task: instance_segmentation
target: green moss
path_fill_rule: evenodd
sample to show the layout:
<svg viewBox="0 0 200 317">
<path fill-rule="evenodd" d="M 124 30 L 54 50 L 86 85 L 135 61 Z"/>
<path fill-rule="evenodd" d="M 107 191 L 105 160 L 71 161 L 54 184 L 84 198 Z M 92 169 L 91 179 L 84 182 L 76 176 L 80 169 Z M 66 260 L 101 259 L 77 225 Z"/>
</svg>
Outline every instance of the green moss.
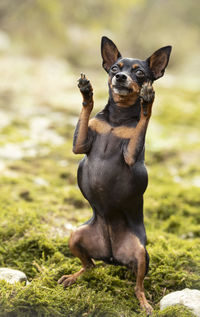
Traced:
<svg viewBox="0 0 200 317">
<path fill-rule="evenodd" d="M 176 305 L 172 307 L 169 307 L 163 310 L 163 311 L 152 315 L 152 317 L 154 316 L 157 317 L 188 317 L 192 317 L 196 316 L 190 311 L 192 310 L 187 309 L 187 308 L 180 305 Z"/>
<path fill-rule="evenodd" d="M 163 88 L 159 88 L 158 97 L 156 101 L 159 104 L 156 115 L 160 123 L 161 123 L 170 128 L 170 125 L 174 125 L 179 127 L 188 126 L 194 126 L 194 125 L 198 126 L 198 117 L 200 113 L 200 110 L 198 106 L 200 101 L 199 97 L 199 93 L 195 90 L 190 92 L 185 89 L 185 90 L 175 87 L 174 86 L 174 91 L 172 88 L 169 95 L 169 89 Z"/>
</svg>

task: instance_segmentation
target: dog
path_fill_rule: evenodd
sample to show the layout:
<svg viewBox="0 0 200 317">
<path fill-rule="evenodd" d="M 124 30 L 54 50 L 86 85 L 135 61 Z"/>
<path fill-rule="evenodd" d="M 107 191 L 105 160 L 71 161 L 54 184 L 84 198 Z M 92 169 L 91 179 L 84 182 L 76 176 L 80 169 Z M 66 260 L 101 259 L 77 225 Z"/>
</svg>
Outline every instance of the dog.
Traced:
<svg viewBox="0 0 200 317">
<path fill-rule="evenodd" d="M 69 246 L 72 254 L 80 259 L 83 266 L 80 271 L 70 275 L 63 275 L 58 282 L 66 287 L 74 283 L 85 270 L 94 266 L 94 260 L 101 260 L 107 263 L 126 266 L 136 274 L 136 283 L 135 292 L 142 309 L 146 310 L 147 315 L 152 314 L 152 308 L 146 299 L 144 290 L 143 281 L 149 267 L 149 256 L 146 249 L 146 234 L 143 219 L 143 195 L 147 187 L 148 181 L 147 171 L 144 164 L 145 144 L 145 137 L 151 114 L 154 97 L 153 81 L 163 76 L 168 63 L 172 46 L 162 47 L 145 60 L 122 57 L 115 44 L 108 37 L 102 37 L 101 48 L 103 67 L 108 74 L 109 96 L 108 102 L 104 109 L 93 118 L 89 120 L 93 105 L 93 88 L 89 81 L 83 73 L 77 83 L 83 98 L 82 109 L 75 131 L 72 151 L 76 154 L 86 154 L 78 167 L 78 185 L 83 195 L 89 202 L 93 211 L 92 218 L 72 233 L 69 242 Z"/>
</svg>

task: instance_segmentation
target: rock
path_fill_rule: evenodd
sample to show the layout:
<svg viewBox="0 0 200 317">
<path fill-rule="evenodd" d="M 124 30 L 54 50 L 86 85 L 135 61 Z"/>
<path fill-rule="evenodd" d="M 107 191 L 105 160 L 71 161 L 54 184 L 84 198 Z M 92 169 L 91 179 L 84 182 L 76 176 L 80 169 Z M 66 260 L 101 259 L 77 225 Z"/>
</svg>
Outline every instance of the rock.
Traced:
<svg viewBox="0 0 200 317">
<path fill-rule="evenodd" d="M 34 200 L 32 199 L 29 191 L 30 190 L 24 190 L 20 192 L 19 196 L 26 201 L 29 201 L 30 202 Z"/>
<path fill-rule="evenodd" d="M 0 33 L 0 51 L 3 52 L 7 52 L 10 47 L 11 42 L 9 37 L 8 34 L 1 30 Z"/>
<path fill-rule="evenodd" d="M 0 280 L 4 280 L 9 283 L 12 284 L 13 284 L 17 282 L 26 282 L 26 286 L 29 283 L 27 279 L 27 278 L 26 274 L 21 271 L 8 268 L 0 268 Z"/>
<path fill-rule="evenodd" d="M 45 187 L 49 186 L 49 183 L 44 179 L 40 177 L 36 177 L 34 180 L 34 183 L 39 186 L 44 186 Z"/>
<path fill-rule="evenodd" d="M 161 301 L 160 302 L 160 309 L 162 310 L 169 306 L 177 305 L 178 304 L 183 305 L 190 309 L 194 315 L 200 317 L 200 290 L 190 289 L 187 288 L 180 291 L 173 292 L 163 297 Z"/>
</svg>

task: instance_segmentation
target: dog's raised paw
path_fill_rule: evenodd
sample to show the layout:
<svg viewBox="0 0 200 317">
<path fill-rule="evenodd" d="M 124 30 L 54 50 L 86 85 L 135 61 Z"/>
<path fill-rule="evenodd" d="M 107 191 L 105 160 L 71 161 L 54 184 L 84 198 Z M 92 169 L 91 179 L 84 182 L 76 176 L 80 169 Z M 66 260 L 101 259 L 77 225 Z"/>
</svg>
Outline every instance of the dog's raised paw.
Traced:
<svg viewBox="0 0 200 317">
<path fill-rule="evenodd" d="M 81 73 L 81 77 L 78 80 L 78 86 L 81 92 L 87 100 L 88 99 L 93 95 L 93 90 L 90 82 L 85 75 L 86 74 Z"/>
<path fill-rule="evenodd" d="M 152 84 L 149 82 L 145 82 L 142 86 L 140 93 L 140 98 L 142 99 L 144 103 L 149 103 L 153 102 L 155 94 Z"/>
</svg>

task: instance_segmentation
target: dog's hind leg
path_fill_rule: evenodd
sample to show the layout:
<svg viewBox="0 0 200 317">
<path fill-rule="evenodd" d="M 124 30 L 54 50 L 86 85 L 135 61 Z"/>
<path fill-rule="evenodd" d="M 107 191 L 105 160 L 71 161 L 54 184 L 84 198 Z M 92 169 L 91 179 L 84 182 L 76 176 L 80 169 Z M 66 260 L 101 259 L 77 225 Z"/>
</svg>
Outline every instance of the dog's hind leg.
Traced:
<svg viewBox="0 0 200 317">
<path fill-rule="evenodd" d="M 141 308 L 145 310 L 149 316 L 153 310 L 146 298 L 145 295 L 143 283 L 146 273 L 148 270 L 148 255 L 144 245 L 143 245 L 138 237 L 129 229 L 123 227 L 118 231 L 114 226 L 111 230 L 111 236 L 113 253 L 113 257 L 120 263 L 128 267 L 132 272 L 136 274 L 136 283 L 135 292 L 140 304 Z M 142 225 L 141 230 L 142 232 Z"/>
<path fill-rule="evenodd" d="M 71 284 L 75 283 L 78 277 L 88 269 L 94 267 L 94 263 L 92 258 L 97 259 L 102 259 L 110 257 L 109 248 L 106 239 L 106 233 L 105 235 L 103 224 L 100 224 L 100 221 L 95 221 L 95 223 L 90 224 L 86 224 L 80 227 L 72 233 L 69 242 L 69 247 L 72 254 L 80 259 L 83 266 L 80 271 L 70 275 L 65 275 L 61 277 L 58 281 L 59 284 L 63 284 L 64 287 L 70 286 Z"/>
<path fill-rule="evenodd" d="M 72 233 L 69 243 L 69 247 L 72 254 L 80 259 L 82 264 L 82 268 L 77 272 L 69 275 L 63 275 L 58 281 L 59 284 L 63 284 L 64 287 L 70 286 L 76 282 L 77 278 L 89 268 L 95 267 L 94 266 L 94 264 L 86 249 L 84 248 L 82 244 L 83 244 L 83 239 L 82 235 L 84 234 L 85 228 L 83 230 L 79 230 L 79 229 Z"/>
<path fill-rule="evenodd" d="M 145 310 L 148 316 L 149 315 L 151 314 L 153 310 L 151 306 L 148 302 L 145 296 L 143 281 L 146 274 L 147 268 L 147 256 L 146 251 L 144 248 L 140 250 L 137 255 L 137 259 L 136 278 L 136 282 L 135 293 L 140 303 L 141 308 Z"/>
</svg>

